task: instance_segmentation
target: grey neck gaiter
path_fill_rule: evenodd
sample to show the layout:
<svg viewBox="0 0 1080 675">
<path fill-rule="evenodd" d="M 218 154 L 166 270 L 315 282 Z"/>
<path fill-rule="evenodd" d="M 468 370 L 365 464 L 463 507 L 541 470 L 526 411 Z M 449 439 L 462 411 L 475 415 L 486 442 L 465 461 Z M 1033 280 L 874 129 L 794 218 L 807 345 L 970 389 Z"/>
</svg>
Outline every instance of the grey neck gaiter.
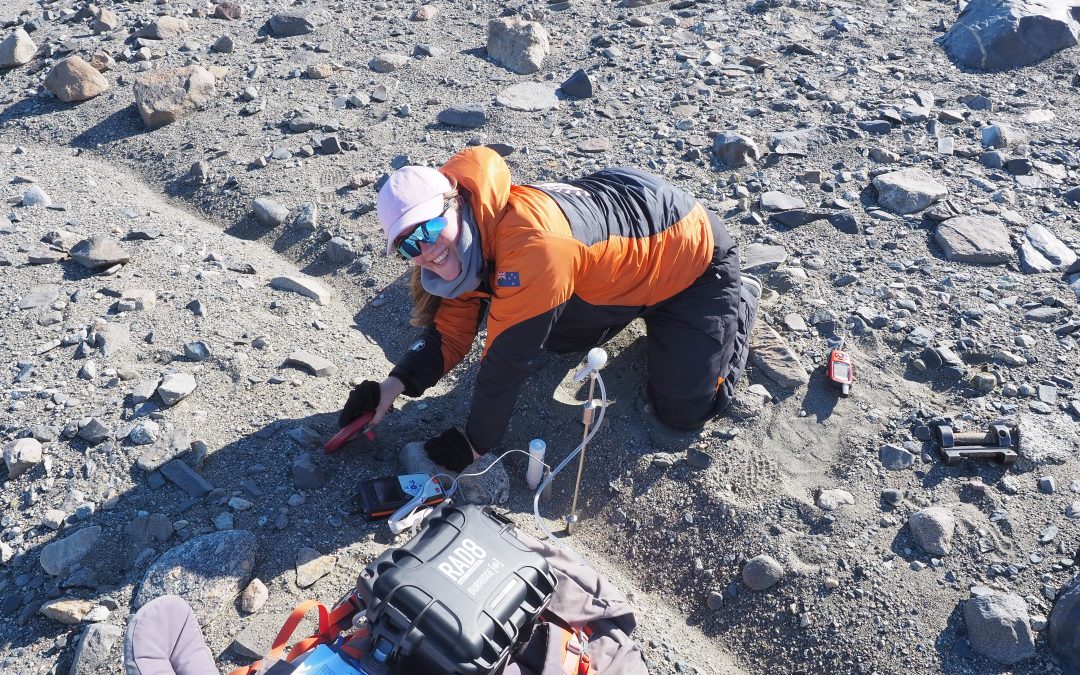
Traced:
<svg viewBox="0 0 1080 675">
<path fill-rule="evenodd" d="M 474 220 L 468 202 L 461 200 L 461 230 L 456 248 L 461 261 L 461 271 L 455 279 L 445 280 L 437 274 L 427 269 L 421 269 L 421 280 L 423 288 L 434 295 L 445 298 L 453 298 L 476 289 L 481 283 L 483 271 L 483 257 L 476 224 Z"/>
</svg>

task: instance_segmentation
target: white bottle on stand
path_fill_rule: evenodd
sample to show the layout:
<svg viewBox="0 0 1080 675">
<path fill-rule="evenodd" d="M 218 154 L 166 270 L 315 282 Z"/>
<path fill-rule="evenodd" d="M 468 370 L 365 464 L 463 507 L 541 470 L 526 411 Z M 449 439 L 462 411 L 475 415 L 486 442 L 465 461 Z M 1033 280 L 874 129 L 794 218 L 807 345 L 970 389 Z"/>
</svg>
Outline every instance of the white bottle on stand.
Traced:
<svg viewBox="0 0 1080 675">
<path fill-rule="evenodd" d="M 533 439 L 529 445 L 529 451 L 530 457 L 527 469 L 526 478 L 530 490 L 535 490 L 539 484 L 543 476 L 544 467 L 543 463 L 546 451 L 546 443 L 541 439 Z"/>
</svg>

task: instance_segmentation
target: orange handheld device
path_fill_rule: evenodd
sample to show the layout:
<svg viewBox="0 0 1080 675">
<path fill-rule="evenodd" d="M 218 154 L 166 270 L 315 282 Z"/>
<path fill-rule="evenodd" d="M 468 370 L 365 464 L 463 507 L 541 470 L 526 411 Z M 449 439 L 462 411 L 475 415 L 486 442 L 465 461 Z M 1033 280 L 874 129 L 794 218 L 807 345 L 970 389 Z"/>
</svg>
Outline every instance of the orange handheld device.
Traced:
<svg viewBox="0 0 1080 675">
<path fill-rule="evenodd" d="M 850 390 L 854 379 L 854 369 L 849 354 L 838 349 L 835 349 L 830 352 L 826 375 L 828 379 L 832 384 L 840 389 L 842 395 L 846 396 L 850 394 Z"/>
</svg>

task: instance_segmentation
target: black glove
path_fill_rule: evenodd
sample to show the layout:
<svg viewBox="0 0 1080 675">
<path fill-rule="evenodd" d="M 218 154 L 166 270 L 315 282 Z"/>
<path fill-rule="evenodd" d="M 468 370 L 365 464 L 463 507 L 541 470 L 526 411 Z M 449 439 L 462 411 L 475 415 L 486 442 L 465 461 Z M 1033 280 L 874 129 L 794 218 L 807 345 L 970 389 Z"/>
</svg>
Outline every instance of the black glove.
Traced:
<svg viewBox="0 0 1080 675">
<path fill-rule="evenodd" d="M 339 428 L 343 428 L 364 414 L 375 410 L 380 402 L 380 384 L 373 381 L 364 381 L 352 390 L 344 407 L 339 416 L 338 422 Z"/>
<path fill-rule="evenodd" d="M 425 442 L 424 447 L 425 452 L 431 460 L 440 465 L 455 472 L 459 472 L 473 462 L 473 449 L 471 443 L 463 432 L 456 427 L 451 428 L 439 435 Z"/>
</svg>

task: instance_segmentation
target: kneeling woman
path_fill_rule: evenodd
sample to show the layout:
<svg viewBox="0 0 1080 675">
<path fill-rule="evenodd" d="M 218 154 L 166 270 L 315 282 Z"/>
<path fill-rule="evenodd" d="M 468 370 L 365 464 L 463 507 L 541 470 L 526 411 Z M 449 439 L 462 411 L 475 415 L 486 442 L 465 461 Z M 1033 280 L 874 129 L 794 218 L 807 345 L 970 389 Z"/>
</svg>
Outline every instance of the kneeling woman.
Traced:
<svg viewBox="0 0 1080 675">
<path fill-rule="evenodd" d="M 366 381 L 353 390 L 338 422 L 342 426 L 372 409 L 376 425 L 400 395 L 419 396 L 465 357 L 486 317 L 487 335 L 465 430 L 453 428 L 426 443 L 428 456 L 456 472 L 498 445 L 504 433 L 523 382 L 537 366 L 542 350 L 583 351 L 606 342 L 637 317 L 647 326 L 648 396 L 656 415 L 665 424 L 681 431 L 697 428 L 728 405 L 734 383 L 744 371 L 759 286 L 741 283 L 736 245 L 719 220 L 692 197 L 654 174 L 630 168 L 611 168 L 565 183 L 513 185 L 505 160 L 488 147 L 472 147 L 458 153 L 439 169 L 407 165 L 391 175 L 378 194 L 377 213 L 388 240 L 387 254 L 397 253 L 413 264 L 414 322 L 426 330 L 381 383 Z"/>
</svg>

